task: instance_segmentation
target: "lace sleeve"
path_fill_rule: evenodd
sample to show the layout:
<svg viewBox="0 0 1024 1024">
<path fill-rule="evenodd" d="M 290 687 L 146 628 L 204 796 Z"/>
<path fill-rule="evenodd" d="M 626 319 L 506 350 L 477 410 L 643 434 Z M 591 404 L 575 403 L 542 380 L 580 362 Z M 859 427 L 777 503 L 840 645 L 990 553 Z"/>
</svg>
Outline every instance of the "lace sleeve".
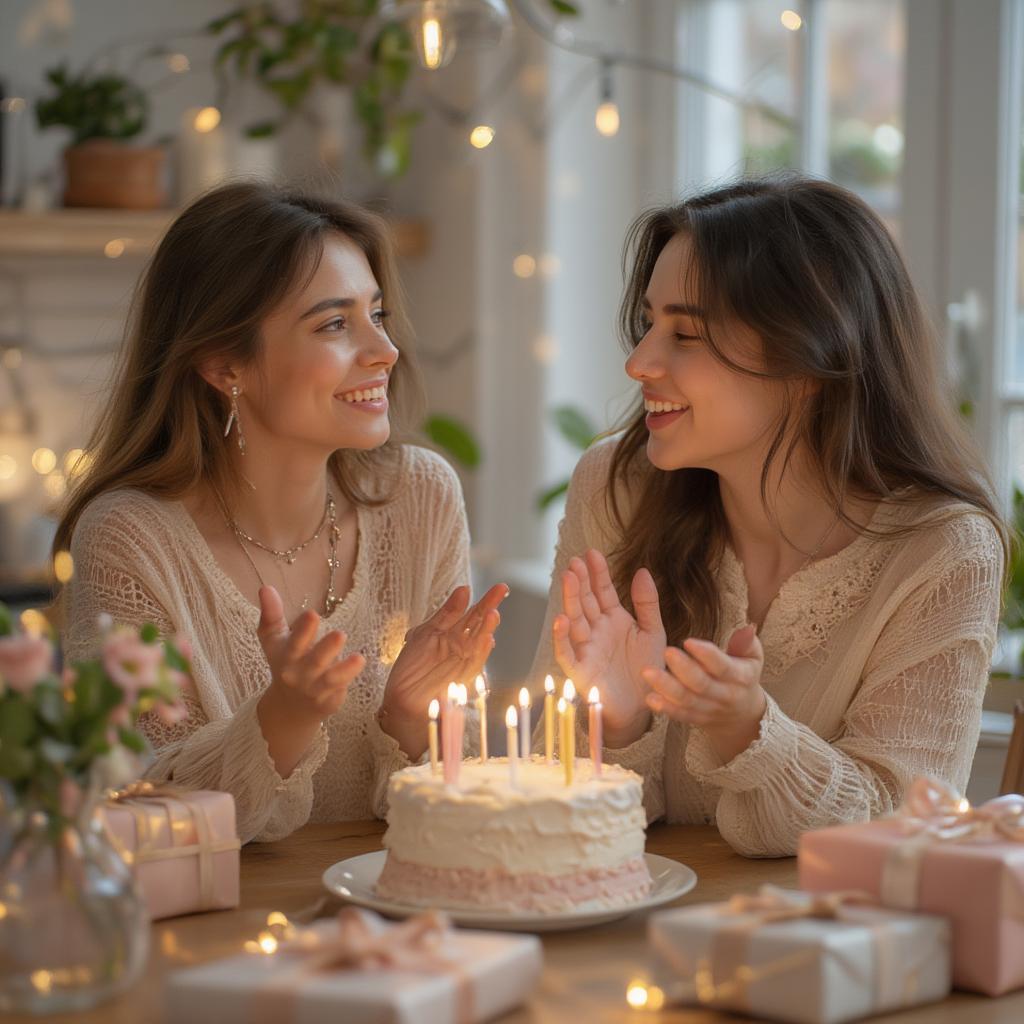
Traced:
<svg viewBox="0 0 1024 1024">
<path fill-rule="evenodd" d="M 722 835 L 739 852 L 749 856 L 793 855 L 801 832 L 836 824 L 864 821 L 895 809 L 914 776 L 929 772 L 963 789 L 968 777 L 980 729 L 981 708 L 1000 606 L 1002 555 L 994 530 L 985 524 L 987 541 L 937 559 L 938 573 L 911 592 L 890 617 L 866 663 L 860 688 L 845 714 L 842 734 L 830 744 L 801 723 L 787 717 L 770 697 L 758 740 L 726 765 L 721 764 L 703 730 L 691 729 L 686 755 L 686 766 L 699 781 L 722 787 L 716 818 Z"/>
<path fill-rule="evenodd" d="M 223 790 L 235 796 L 238 832 L 243 842 L 253 838 L 272 839 L 288 834 L 308 819 L 312 803 L 312 776 L 327 754 L 327 740 L 324 730 L 286 781 L 277 773 L 255 714 L 260 693 L 242 703 L 229 718 L 210 718 L 199 694 L 218 685 L 205 651 L 194 642 L 192 667 L 196 691 L 188 695 L 189 718 L 175 727 L 168 727 L 154 714 L 146 714 L 139 723 L 154 749 L 154 759 L 145 776 L 155 780 L 172 780 L 188 788 Z M 157 596 L 162 590 L 159 552 L 149 548 L 160 544 L 126 512 L 115 507 L 84 516 L 73 536 L 72 554 L 76 572 L 64 597 L 67 620 L 66 651 L 70 660 L 95 656 L 101 643 L 99 616 L 105 613 L 117 623 L 134 626 L 152 623 L 166 636 L 181 631 L 195 640 L 184 612 Z"/>
</svg>

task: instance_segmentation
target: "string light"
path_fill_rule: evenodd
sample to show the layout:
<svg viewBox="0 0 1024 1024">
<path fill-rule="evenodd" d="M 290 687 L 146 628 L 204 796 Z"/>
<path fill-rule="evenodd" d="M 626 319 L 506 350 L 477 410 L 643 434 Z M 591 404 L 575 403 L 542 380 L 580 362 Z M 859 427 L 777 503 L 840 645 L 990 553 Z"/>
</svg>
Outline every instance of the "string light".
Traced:
<svg viewBox="0 0 1024 1024">
<path fill-rule="evenodd" d="M 620 125 L 620 116 L 618 108 L 613 98 L 611 68 L 610 62 L 606 61 L 602 64 L 601 87 L 601 102 L 597 109 L 595 116 L 595 125 L 599 133 L 604 137 L 608 138 L 613 137 L 618 133 Z"/>
<path fill-rule="evenodd" d="M 44 476 L 51 472 L 56 466 L 57 462 L 56 454 L 49 448 L 42 447 L 37 449 L 32 456 L 32 465 L 36 472 Z"/>
<path fill-rule="evenodd" d="M 104 254 L 107 258 L 114 259 L 118 258 L 125 252 L 126 246 L 124 239 L 117 238 L 109 241 L 104 245 Z"/>
<path fill-rule="evenodd" d="M 536 271 L 536 261 L 534 257 L 528 254 L 521 254 L 516 256 L 513 262 L 513 272 L 518 278 L 527 279 L 533 276 Z"/>
<path fill-rule="evenodd" d="M 436 71 L 448 65 L 459 50 L 476 46 L 492 46 L 497 44 L 510 17 L 504 0 L 384 0 L 380 7 L 379 16 L 383 21 L 404 23 L 409 33 L 419 65 L 427 71 Z"/>
<path fill-rule="evenodd" d="M 193 125 L 196 131 L 202 133 L 207 133 L 214 130 L 220 123 L 221 119 L 221 114 L 217 107 L 209 106 L 200 109 L 195 115 Z"/>
<path fill-rule="evenodd" d="M 802 18 L 797 12 L 788 9 L 783 11 L 780 17 L 780 21 L 785 28 L 791 31 L 798 31 L 802 25 Z"/>
<path fill-rule="evenodd" d="M 479 125 L 474 128 L 470 134 L 470 141 L 474 148 L 481 149 L 487 148 L 492 142 L 496 133 L 493 128 L 487 125 Z"/>
</svg>

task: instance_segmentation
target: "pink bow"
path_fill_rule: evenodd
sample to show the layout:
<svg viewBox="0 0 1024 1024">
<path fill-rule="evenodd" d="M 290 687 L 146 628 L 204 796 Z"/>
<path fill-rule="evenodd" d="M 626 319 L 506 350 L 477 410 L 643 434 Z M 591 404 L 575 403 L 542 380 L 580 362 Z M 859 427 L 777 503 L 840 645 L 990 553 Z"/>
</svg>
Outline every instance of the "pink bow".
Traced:
<svg viewBox="0 0 1024 1024">
<path fill-rule="evenodd" d="M 866 892 L 844 891 L 812 895 L 808 900 L 802 895 L 796 896 L 770 885 L 763 885 L 756 894 L 734 894 L 726 906 L 726 913 L 759 915 L 763 924 L 808 918 L 834 920 L 843 906 L 869 904 L 874 902 Z"/>
<path fill-rule="evenodd" d="M 337 916 L 338 930 L 325 936 L 313 929 L 303 929 L 279 945 L 282 951 L 297 951 L 310 954 L 308 969 L 314 971 L 346 968 L 361 969 L 391 969 L 417 971 L 451 970 L 451 963 L 437 951 L 451 931 L 450 921 L 437 911 L 426 912 L 379 932 L 372 928 L 368 918 L 356 908 L 343 908 Z"/>
<path fill-rule="evenodd" d="M 968 837 L 994 836 L 1017 842 L 1024 842 L 1024 796 L 1015 793 L 1001 796 L 974 807 L 951 786 L 933 777 L 921 776 L 914 780 L 898 813 L 905 821 L 910 830 L 929 834 L 937 838 L 953 840 Z"/>
</svg>

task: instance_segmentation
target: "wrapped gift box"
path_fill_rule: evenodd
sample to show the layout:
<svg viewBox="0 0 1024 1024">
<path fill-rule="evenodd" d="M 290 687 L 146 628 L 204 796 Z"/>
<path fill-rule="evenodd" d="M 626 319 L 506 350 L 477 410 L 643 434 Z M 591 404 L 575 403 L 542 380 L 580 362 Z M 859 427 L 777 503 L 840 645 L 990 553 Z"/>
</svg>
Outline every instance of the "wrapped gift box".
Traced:
<svg viewBox="0 0 1024 1024">
<path fill-rule="evenodd" d="M 329 1020 L 355 1024 L 476 1024 L 507 1012 L 524 1001 L 535 987 L 543 963 L 540 943 L 536 936 L 457 930 L 442 924 L 427 947 L 409 950 L 395 937 L 438 915 L 427 915 L 396 925 L 383 922 L 377 915 L 349 908 L 338 917 L 347 927 L 356 925 L 371 938 L 359 942 L 382 943 L 383 956 L 376 955 L 372 948 L 353 953 L 350 942 L 339 943 L 339 920 L 321 921 L 301 930 L 300 937 L 269 954 L 253 951 L 221 961 L 181 970 L 170 977 L 166 997 L 168 1020 L 187 1020 L 191 1024 L 311 1024 Z"/>
<path fill-rule="evenodd" d="M 809 1024 L 831 1024 L 944 998 L 950 990 L 949 925 L 942 917 L 901 913 L 841 901 L 843 897 L 816 899 L 808 894 L 766 888 L 758 897 L 736 896 L 731 902 L 699 905 L 655 913 L 648 922 L 649 941 L 670 981 L 664 987 L 669 1001 L 749 1013 L 765 1019 Z"/>
<path fill-rule="evenodd" d="M 235 827 L 235 804 L 231 794 L 213 791 L 189 791 L 143 783 L 134 785 L 101 806 L 99 814 L 110 839 L 134 871 L 152 920 L 201 911 L 233 908 L 239 904 L 239 882 L 240 846 Z"/>
</svg>

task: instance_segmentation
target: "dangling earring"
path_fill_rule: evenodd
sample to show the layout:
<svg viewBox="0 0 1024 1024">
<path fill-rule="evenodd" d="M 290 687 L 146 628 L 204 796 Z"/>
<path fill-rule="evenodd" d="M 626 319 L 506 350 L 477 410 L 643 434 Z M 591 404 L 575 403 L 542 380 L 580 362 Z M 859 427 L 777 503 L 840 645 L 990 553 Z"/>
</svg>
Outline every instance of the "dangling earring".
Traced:
<svg viewBox="0 0 1024 1024">
<path fill-rule="evenodd" d="M 229 417 L 224 432 L 224 437 L 228 437 L 233 424 L 237 426 L 237 444 L 242 455 L 245 454 L 246 447 L 245 440 L 241 425 L 237 400 L 240 394 L 238 386 L 232 386 L 231 391 L 231 400 Z"/>
</svg>

